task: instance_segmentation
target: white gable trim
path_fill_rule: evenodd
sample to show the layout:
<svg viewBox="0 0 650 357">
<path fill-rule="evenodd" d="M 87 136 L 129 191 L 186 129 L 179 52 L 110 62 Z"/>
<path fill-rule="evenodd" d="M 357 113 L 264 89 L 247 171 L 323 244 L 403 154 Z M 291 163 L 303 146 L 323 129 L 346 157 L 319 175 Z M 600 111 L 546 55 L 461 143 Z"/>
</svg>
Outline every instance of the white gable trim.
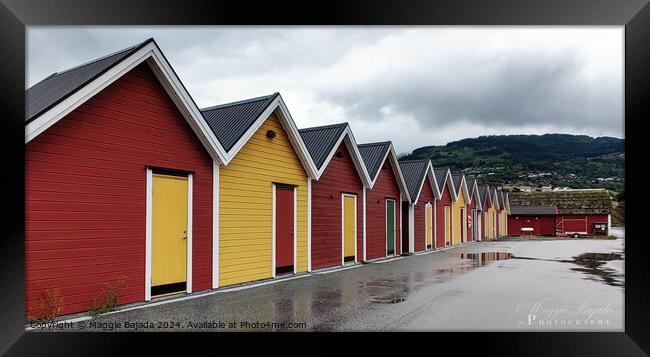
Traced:
<svg viewBox="0 0 650 357">
<path fill-rule="evenodd" d="M 427 164 L 427 167 L 425 171 L 425 175 L 422 176 L 421 181 L 418 192 L 415 198 L 411 198 L 413 204 L 417 204 L 423 188 L 425 180 L 428 176 L 432 190 L 434 194 L 434 199 L 439 199 L 437 184 L 435 179 L 435 175 L 433 171 L 432 165 L 430 159 Z"/>
<path fill-rule="evenodd" d="M 228 165 L 267 119 L 275 112 L 283 128 L 287 133 L 290 142 L 309 177 L 313 179 L 318 179 L 318 171 L 299 133 L 294 121 L 289 112 L 281 96 L 279 94 L 258 117 L 246 132 L 240 137 L 232 148 L 225 155 L 224 165 Z"/>
<path fill-rule="evenodd" d="M 404 178 L 402 174 L 396 154 L 392 143 L 390 143 L 389 148 L 386 152 L 373 179 L 372 178 L 370 189 L 372 189 L 378 178 L 382 168 L 387 158 L 390 157 L 393 168 L 394 175 L 398 178 L 398 185 L 402 194 L 406 195 L 408 203 L 412 203 Z"/>
<path fill-rule="evenodd" d="M 466 183 L 464 174 L 462 174 L 461 179 L 461 183 L 457 193 L 456 194 L 456 199 L 453 201 L 457 201 L 459 197 L 459 193 L 462 192 L 466 203 L 470 203 L 470 199 L 469 194 Z"/>
<path fill-rule="evenodd" d="M 359 176 L 366 187 L 371 187 L 371 179 L 363 161 L 362 157 L 358 149 L 356 141 L 349 125 L 346 125 L 346 127 L 339 137 L 329 153 L 326 159 L 317 173 L 317 179 L 319 179 L 323 174 L 341 143 L 344 142 L 349 152 L 351 152 L 351 157 Z"/>
<path fill-rule="evenodd" d="M 65 99 L 34 119 L 25 126 L 25 140 L 26 144 L 78 107 L 138 65 L 146 61 L 158 79 L 213 159 L 222 162 L 225 156 L 225 151 L 205 121 L 202 115 L 156 44 L 152 41 L 118 63 L 94 80 L 77 90 Z"/>
</svg>

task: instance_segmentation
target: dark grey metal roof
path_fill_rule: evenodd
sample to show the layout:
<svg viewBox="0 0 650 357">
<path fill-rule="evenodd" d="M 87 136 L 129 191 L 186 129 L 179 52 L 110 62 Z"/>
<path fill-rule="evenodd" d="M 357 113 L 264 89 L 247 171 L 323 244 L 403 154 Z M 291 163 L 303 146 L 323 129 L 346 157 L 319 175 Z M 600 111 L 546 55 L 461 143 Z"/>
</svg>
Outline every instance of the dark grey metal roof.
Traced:
<svg viewBox="0 0 650 357">
<path fill-rule="evenodd" d="M 431 160 L 427 159 L 423 159 L 417 160 L 400 161 L 399 165 L 412 201 L 414 202 L 417 198 L 418 192 L 427 172 L 428 163 Z"/>
<path fill-rule="evenodd" d="M 254 98 L 200 109 L 208 124 L 227 153 L 243 135 L 253 124 L 257 118 L 261 115 L 279 94 L 277 92 L 271 95 Z"/>
<path fill-rule="evenodd" d="M 371 178 L 374 179 L 379 170 L 383 164 L 383 160 L 386 154 L 390 147 L 391 143 L 390 141 L 385 141 L 387 142 L 383 142 L 360 144 L 359 143 L 358 148 L 362 157 L 367 170 Z"/>
<path fill-rule="evenodd" d="M 498 187 L 492 187 L 490 188 L 493 201 L 496 196 L 497 204 L 499 207 L 500 210 L 501 208 L 501 203 L 499 199 L 497 188 Z"/>
<path fill-rule="evenodd" d="M 460 187 L 462 180 L 463 174 L 461 173 L 452 173 L 452 178 L 455 189 L 456 194 L 458 195 L 460 192 Z"/>
<path fill-rule="evenodd" d="M 309 153 L 317 168 L 319 171 L 339 138 L 348 125 L 348 123 L 339 123 L 341 124 L 336 124 L 300 129 L 299 130 L 302 139 L 306 146 Z"/>
<path fill-rule="evenodd" d="M 45 78 L 26 90 L 26 115 L 25 122 L 26 124 L 41 114 L 65 99 L 82 87 L 95 79 L 129 56 L 154 40 L 151 38 L 141 43 L 66 70 L 55 73 Z"/>
<path fill-rule="evenodd" d="M 447 176 L 446 176 L 449 169 L 448 167 L 445 167 L 441 168 L 435 168 L 433 169 L 435 178 L 437 182 L 437 184 L 440 190 L 442 190 Z"/>
<path fill-rule="evenodd" d="M 470 199 L 473 199 L 474 191 L 473 189 L 474 183 L 476 180 L 475 176 L 467 176 L 465 177 L 467 186 L 469 192 Z"/>
<path fill-rule="evenodd" d="M 557 214 L 557 208 L 554 206 L 512 206 L 510 215 L 553 215 Z"/>
<path fill-rule="evenodd" d="M 483 186 L 478 186 L 478 191 L 479 199 L 482 205 L 484 204 L 486 195 L 487 195 L 488 190 L 488 186 L 481 185 Z"/>
</svg>

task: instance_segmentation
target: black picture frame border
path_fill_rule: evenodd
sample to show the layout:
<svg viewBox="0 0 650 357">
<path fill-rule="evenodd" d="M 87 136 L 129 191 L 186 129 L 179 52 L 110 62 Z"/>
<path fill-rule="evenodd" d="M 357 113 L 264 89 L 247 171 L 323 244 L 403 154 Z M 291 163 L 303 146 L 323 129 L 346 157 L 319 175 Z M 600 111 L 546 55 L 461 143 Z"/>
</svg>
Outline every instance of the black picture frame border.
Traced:
<svg viewBox="0 0 650 357">
<path fill-rule="evenodd" d="M 546 333 L 437 333 L 427 337 L 432 345 L 447 344 L 464 351 L 492 351 L 501 354 L 548 355 L 599 355 L 636 356 L 650 352 L 650 303 L 650 265 L 646 253 L 650 244 L 641 231 L 647 218 L 643 217 L 649 194 L 650 171 L 646 162 L 648 152 L 646 122 L 650 117 L 645 104 L 650 95 L 650 7 L 647 0 L 621 1 L 600 0 L 548 1 L 497 0 L 493 1 L 458 0 L 454 1 L 332 1 L 317 4 L 306 2 L 295 4 L 202 1 L 144 0 L 125 2 L 98 0 L 0 0 L 0 48 L 2 52 L 0 111 L 0 132 L 3 149 L 3 195 L 0 205 L 6 235 L 0 242 L 0 279 L 4 288 L 0 298 L 0 353 L 11 355 L 53 354 L 62 355 L 81 355 L 90 353 L 103 355 L 124 354 L 124 347 L 134 344 L 164 346 L 177 345 L 187 351 L 200 340 L 214 346 L 241 335 L 143 333 L 25 333 L 24 328 L 24 148 L 25 26 L 44 25 L 175 25 L 285 24 L 308 25 L 546 25 L 625 25 L 625 132 L 627 209 L 626 230 L 633 238 L 626 240 L 625 333 L 552 332 Z M 329 336 L 333 334 L 300 334 L 301 339 Z M 405 350 L 411 342 L 396 343 L 395 347 Z M 421 343 L 424 336 L 415 336 Z M 270 337 L 259 333 L 256 337 Z"/>
</svg>

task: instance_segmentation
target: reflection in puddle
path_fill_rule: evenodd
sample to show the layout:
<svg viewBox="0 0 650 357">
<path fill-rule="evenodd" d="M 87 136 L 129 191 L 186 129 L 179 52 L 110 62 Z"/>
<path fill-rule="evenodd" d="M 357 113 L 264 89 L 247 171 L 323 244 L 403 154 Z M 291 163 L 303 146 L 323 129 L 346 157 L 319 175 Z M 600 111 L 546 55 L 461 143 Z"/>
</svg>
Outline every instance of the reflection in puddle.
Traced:
<svg viewBox="0 0 650 357">
<path fill-rule="evenodd" d="M 613 269 L 604 266 L 608 261 L 623 260 L 622 255 L 617 253 L 587 253 L 574 257 L 573 262 L 581 267 L 577 268 L 571 268 L 571 270 L 585 273 L 592 276 L 591 280 L 601 280 L 607 284 L 612 286 L 616 286 L 620 287 L 624 286 L 624 275 Z"/>
<path fill-rule="evenodd" d="M 484 252 L 480 253 L 460 253 L 459 255 L 461 259 L 466 259 L 471 260 L 473 265 L 477 267 L 484 266 L 493 261 L 506 260 L 511 258 L 511 253 L 505 252 Z"/>
<path fill-rule="evenodd" d="M 576 264 L 581 267 L 571 268 L 571 270 L 587 274 L 589 279 L 597 281 L 601 281 L 608 285 L 620 287 L 624 287 L 624 275 L 614 269 L 603 266 L 609 261 L 624 260 L 622 253 L 585 253 L 575 257 L 571 260 L 561 259 L 548 259 L 525 257 L 519 257 L 511 256 L 511 259 L 534 260 Z"/>
</svg>

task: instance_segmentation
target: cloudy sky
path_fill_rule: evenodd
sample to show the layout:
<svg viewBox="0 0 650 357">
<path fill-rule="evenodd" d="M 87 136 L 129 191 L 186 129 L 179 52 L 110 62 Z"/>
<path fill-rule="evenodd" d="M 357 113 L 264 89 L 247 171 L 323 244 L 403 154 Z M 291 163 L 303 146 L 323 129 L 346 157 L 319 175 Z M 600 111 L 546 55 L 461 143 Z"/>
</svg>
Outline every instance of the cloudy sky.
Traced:
<svg viewBox="0 0 650 357">
<path fill-rule="evenodd" d="M 280 91 L 299 128 L 348 121 L 359 143 L 392 140 L 400 154 L 424 145 L 439 145 L 462 138 L 494 134 L 572 133 L 623 138 L 623 27 L 361 27 L 29 27 L 27 33 L 27 87 L 52 73 L 68 68 L 154 37 L 200 108 Z"/>
</svg>

